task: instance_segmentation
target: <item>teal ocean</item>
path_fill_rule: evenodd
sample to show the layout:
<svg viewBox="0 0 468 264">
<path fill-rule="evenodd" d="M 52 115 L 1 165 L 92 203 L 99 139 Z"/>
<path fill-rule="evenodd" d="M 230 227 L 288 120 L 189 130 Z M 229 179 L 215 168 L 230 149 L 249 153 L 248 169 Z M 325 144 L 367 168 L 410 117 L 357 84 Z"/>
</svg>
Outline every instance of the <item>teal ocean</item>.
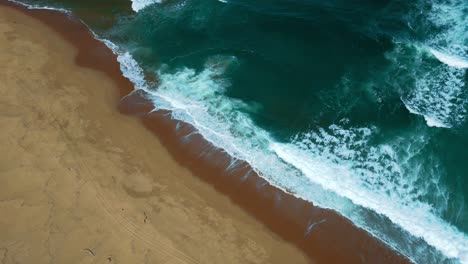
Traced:
<svg viewBox="0 0 468 264">
<path fill-rule="evenodd" d="M 468 1 L 464 0 L 267 0 L 169 0 L 165 1 L 145 0 L 25 0 L 30 6 L 59 8 L 71 11 L 86 23 L 96 35 L 118 54 L 123 73 L 135 83 L 136 89 L 144 89 L 150 94 L 156 109 L 171 110 L 174 119 L 190 123 L 209 141 L 227 152 L 236 160 L 245 160 L 270 183 L 320 206 L 335 210 L 417 263 L 468 263 Z"/>
</svg>

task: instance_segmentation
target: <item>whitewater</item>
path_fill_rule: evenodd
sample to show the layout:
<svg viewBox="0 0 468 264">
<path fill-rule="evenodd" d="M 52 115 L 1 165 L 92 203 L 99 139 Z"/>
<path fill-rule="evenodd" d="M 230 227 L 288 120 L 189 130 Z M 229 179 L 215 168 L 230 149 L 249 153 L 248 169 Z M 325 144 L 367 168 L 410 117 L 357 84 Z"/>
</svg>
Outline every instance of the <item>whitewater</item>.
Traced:
<svg viewBox="0 0 468 264">
<path fill-rule="evenodd" d="M 184 68 L 173 74 L 158 71 L 161 82 L 157 90 L 146 86 L 142 70 L 128 52 L 118 53 L 124 75 L 135 83 L 137 88 L 143 89 L 150 94 L 155 106 L 155 110 L 170 110 L 174 119 L 192 124 L 204 138 L 217 147 L 223 149 L 236 159 L 246 161 L 263 177 L 276 186 L 297 196 L 315 203 L 322 207 L 334 209 L 350 219 L 356 224 L 374 234 L 379 232 L 371 229 L 353 214 L 356 204 L 386 216 L 394 223 L 400 226 L 414 236 L 422 238 L 450 258 L 456 258 L 462 263 L 467 263 L 468 237 L 464 234 L 432 213 L 432 206 L 411 198 L 412 184 L 411 180 L 406 180 L 396 159 L 391 146 L 370 147 L 367 143 L 373 128 L 354 128 L 346 129 L 338 125 L 334 125 L 317 133 L 312 132 L 306 135 L 299 135 L 289 143 L 276 142 L 267 132 L 256 126 L 250 118 L 236 110 L 244 107 L 242 102 L 223 96 L 225 85 L 229 85 L 227 81 L 218 79 L 225 69 L 218 65 L 228 65 L 235 62 L 235 57 L 219 57 L 208 61 L 204 71 L 198 73 L 192 69 Z M 356 170 L 353 157 L 357 157 L 367 155 L 364 161 L 369 168 Z M 382 239 L 396 249 L 401 247 L 385 239 Z M 371 148 L 371 154 L 364 154 L 363 148 Z M 398 173 L 400 178 L 396 181 L 391 179 Z M 302 176 L 306 176 L 311 182 L 304 181 Z M 384 182 L 383 190 L 378 188 Z M 116 46 L 110 45 L 115 50 L 119 50 Z M 331 150 L 333 145 L 339 150 Z"/>
<path fill-rule="evenodd" d="M 286 142 L 278 142 L 266 131 L 255 125 L 249 116 L 238 110 L 249 107 L 241 101 L 225 96 L 225 90 L 230 84 L 226 78 L 220 78 L 228 68 L 236 66 L 237 60 L 235 56 L 216 56 L 207 59 L 204 70 L 198 71 L 188 68 L 179 68 L 175 73 L 163 67 L 156 72 L 161 82 L 157 88 L 149 86 L 145 79 L 143 70 L 129 52 L 108 40 L 100 38 L 95 34 L 96 38 L 101 40 L 117 54 L 123 75 L 133 82 L 136 90 L 141 89 L 149 94 L 155 105 L 155 110 L 170 110 L 174 119 L 192 124 L 203 137 L 217 147 L 223 149 L 236 160 L 246 161 L 263 177 L 274 185 L 299 197 L 312 202 L 322 207 L 334 209 L 361 227 L 418 263 L 418 257 L 409 252 L 384 232 L 368 225 L 356 212 L 362 206 L 388 218 L 392 222 L 413 236 L 423 238 L 425 242 L 456 262 L 468 264 L 468 236 L 433 213 L 432 205 L 420 201 L 412 195 L 416 175 L 406 175 L 392 143 L 372 146 L 368 143 L 377 129 L 373 127 L 350 127 L 347 120 L 343 120 L 336 124 L 323 128 L 317 128 L 305 133 L 300 133 Z M 442 92 L 429 93 L 429 98 L 422 93 L 433 90 L 429 79 L 420 85 L 409 99 L 402 99 L 410 112 L 424 116 L 428 125 L 448 128 L 464 119 L 464 112 L 456 107 L 440 108 L 444 101 L 432 108 L 428 106 L 436 100 L 449 100 L 460 97 L 460 91 L 463 87 L 460 83 L 460 76 L 467 67 L 465 58 L 433 48 L 428 48 L 429 52 L 442 63 L 437 76 L 444 76 L 449 84 Z M 159 1 L 138 1 L 134 0 L 131 7 L 137 12 Z M 455 113 L 460 118 L 454 121 L 447 118 Z M 28 5 L 29 8 L 54 8 Z M 69 12 L 63 9 L 55 9 L 62 12 Z"/>
<path fill-rule="evenodd" d="M 448 128 L 455 127 L 461 124 L 465 121 L 467 113 L 466 108 L 468 100 L 466 93 L 465 74 L 468 67 L 468 16 L 465 11 L 467 7 L 466 1 L 458 0 L 453 1 L 445 1 L 433 2 L 432 12 L 427 15 L 427 20 L 432 24 L 439 28 L 439 32 L 422 43 L 408 43 L 405 45 L 411 45 L 422 52 L 416 55 L 418 64 L 414 67 L 421 67 L 429 63 L 427 57 L 435 59 L 440 62 L 438 66 L 433 66 L 431 70 L 425 73 L 416 80 L 416 86 L 412 93 L 401 99 L 411 113 L 423 116 L 428 126 Z"/>
<path fill-rule="evenodd" d="M 292 191 L 294 195 L 313 202 L 323 207 L 334 209 L 351 219 L 354 223 L 374 234 L 399 250 L 399 245 L 384 237 L 379 231 L 371 229 L 353 214 L 356 205 L 370 209 L 389 218 L 392 222 L 401 227 L 415 237 L 423 238 L 427 243 L 440 251 L 447 257 L 457 259 L 462 263 L 468 263 L 468 236 L 433 213 L 435 209 L 429 204 L 418 200 L 414 193 L 417 174 L 411 175 L 401 167 L 402 160 L 397 155 L 391 144 L 376 146 L 368 145 L 375 128 L 369 127 L 346 127 L 346 120 L 341 124 L 337 124 L 298 135 L 288 143 L 278 142 L 264 130 L 256 126 L 250 118 L 239 110 L 247 107 L 242 101 L 226 97 L 223 92 L 230 82 L 219 78 L 228 66 L 236 63 L 236 57 L 218 57 L 208 59 L 204 70 L 200 72 L 187 68 L 178 69 L 177 73 L 169 73 L 159 69 L 157 73 L 161 81 L 157 90 L 145 85 L 141 70 L 128 52 L 121 51 L 119 58 L 124 74 L 140 87 L 150 94 L 157 110 L 161 109 L 170 110 L 174 119 L 190 123 L 199 131 L 201 135 L 215 146 L 223 149 L 236 159 L 247 161 L 262 176 L 281 189 Z M 464 112 L 463 103 L 459 103 L 463 87 L 463 74 L 467 64 L 460 52 L 452 54 L 461 48 L 441 47 L 440 39 L 452 38 L 451 32 L 445 32 L 446 36 L 442 36 L 428 43 L 428 51 L 443 64 L 419 81 L 412 97 L 408 100 L 402 99 L 411 113 L 422 115 L 429 126 L 448 128 L 464 120 Z M 462 14 L 453 11 L 452 6 L 440 5 L 435 8 L 444 12 L 432 14 L 430 18 L 444 24 L 454 24 L 461 28 Z M 450 12 L 460 15 L 455 19 L 445 19 Z M 441 87 L 436 84 L 441 80 L 445 83 Z"/>
<path fill-rule="evenodd" d="M 140 11 L 141 10 L 150 5 L 157 3 L 161 3 L 163 1 L 161 0 L 132 0 L 132 9 L 136 12 Z"/>
</svg>

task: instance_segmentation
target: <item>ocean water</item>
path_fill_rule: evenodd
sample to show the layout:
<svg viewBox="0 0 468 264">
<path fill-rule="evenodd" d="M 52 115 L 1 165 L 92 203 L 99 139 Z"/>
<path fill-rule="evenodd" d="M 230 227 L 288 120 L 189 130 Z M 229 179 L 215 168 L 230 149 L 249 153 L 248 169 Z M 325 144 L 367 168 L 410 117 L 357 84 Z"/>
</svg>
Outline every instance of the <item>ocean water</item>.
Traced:
<svg viewBox="0 0 468 264">
<path fill-rule="evenodd" d="M 76 14 L 118 55 L 124 75 L 133 81 L 136 89 L 145 89 L 151 96 L 156 109 L 172 110 L 173 118 L 193 124 L 206 139 L 231 154 L 234 167 L 237 160 L 246 160 L 263 177 L 276 186 L 323 207 L 335 210 L 417 263 L 468 263 L 468 84 L 468 1 L 460 0 L 360 0 L 259 0 L 255 1 L 239 0 L 25 0 L 29 5 L 66 9 Z"/>
</svg>

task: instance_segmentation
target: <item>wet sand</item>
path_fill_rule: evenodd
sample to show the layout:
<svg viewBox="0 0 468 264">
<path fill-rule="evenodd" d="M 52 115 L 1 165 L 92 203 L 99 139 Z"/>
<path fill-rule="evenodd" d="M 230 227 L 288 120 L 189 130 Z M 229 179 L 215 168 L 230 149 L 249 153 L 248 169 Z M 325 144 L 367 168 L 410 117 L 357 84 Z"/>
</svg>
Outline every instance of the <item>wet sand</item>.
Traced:
<svg viewBox="0 0 468 264">
<path fill-rule="evenodd" d="M 125 97 L 132 89 L 131 83 L 121 75 L 114 55 L 101 43 L 93 39 L 91 34 L 74 18 L 56 11 L 18 9 L 46 23 L 68 41 L 64 46 L 74 44 L 66 54 L 54 54 L 56 60 L 62 62 L 67 57 L 83 68 L 75 66 L 74 73 L 82 71 L 81 80 L 88 80 L 89 71 L 100 76 L 100 80 L 87 84 L 77 81 L 75 91 L 87 99 L 80 103 L 79 97 L 71 96 L 69 104 L 74 104 L 79 111 L 72 111 L 77 119 L 70 121 L 70 113 L 62 117 L 67 123 L 66 128 L 73 122 L 73 128 L 81 128 L 80 137 L 71 137 L 65 148 L 76 146 L 80 151 L 73 156 L 80 160 L 79 167 L 91 166 L 86 184 L 90 185 L 101 206 L 93 209 L 104 211 L 111 218 L 118 219 L 113 231 L 105 230 L 95 237 L 95 241 L 100 241 L 114 232 L 125 230 L 148 242 L 145 249 L 154 254 L 155 246 L 163 244 L 154 242 L 154 237 L 164 237 L 163 241 L 168 241 L 175 255 L 186 256 L 182 261 L 208 263 L 303 263 L 315 261 L 319 263 L 407 263 L 408 261 L 333 211 L 318 208 L 309 203 L 294 197 L 268 184 L 251 170 L 248 165 L 241 162 L 233 169 L 225 171 L 231 159 L 221 151 L 212 147 L 198 135 L 186 136 L 194 131 L 191 126 L 172 121 L 165 112 L 147 114 L 152 105 L 144 99 L 140 92 Z M 94 150 L 90 152 L 83 148 L 82 138 Z M 118 252 L 124 250 L 125 243 L 114 247 Z M 47 222 L 47 228 L 62 227 L 60 223 L 53 225 Z M 98 161 L 100 152 L 107 153 L 103 161 Z M 94 251 L 81 250 L 93 258 Z M 144 130 L 136 116 L 150 130 Z M 108 156 L 117 157 L 116 165 Z M 129 114 L 125 117 L 116 110 L 117 104 L 121 113 Z M 37 27 L 38 21 L 31 23 L 30 27 Z M 70 82 L 70 74 L 66 75 L 66 82 Z M 0 179 L 6 178 L 0 170 Z M 0 247 L 6 244 L 0 238 Z M 85 225 L 94 226 L 92 220 Z M 54 102 L 56 96 L 51 96 L 50 100 Z M 54 196 L 56 190 L 52 188 L 51 192 Z M 109 113 L 104 116 L 103 108 Z M 51 128 L 39 122 L 44 127 Z"/>
<path fill-rule="evenodd" d="M 77 49 L 53 30 L 37 20 L 9 7 L 0 6 L 0 128 L 0 263 L 287 263 L 309 263 L 307 257 L 298 249 L 275 234 L 207 183 L 197 178 L 187 169 L 180 166 L 151 132 L 144 127 L 138 119 L 120 114 L 116 107 L 119 101 L 119 84 L 100 71 L 76 65 Z M 107 64 L 109 57 L 98 46 L 91 49 L 100 66 L 108 70 L 114 68 Z"/>
</svg>

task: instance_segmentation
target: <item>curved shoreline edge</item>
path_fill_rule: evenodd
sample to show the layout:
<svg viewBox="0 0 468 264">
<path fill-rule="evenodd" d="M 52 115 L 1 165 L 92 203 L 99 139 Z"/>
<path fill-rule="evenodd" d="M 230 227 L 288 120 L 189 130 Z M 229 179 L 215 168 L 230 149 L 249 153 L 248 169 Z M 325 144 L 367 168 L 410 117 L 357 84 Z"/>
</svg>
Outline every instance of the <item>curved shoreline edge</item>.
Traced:
<svg viewBox="0 0 468 264">
<path fill-rule="evenodd" d="M 168 112 L 158 112 L 147 114 L 153 109 L 152 102 L 146 100 L 143 91 L 133 92 L 133 84 L 122 75 L 116 55 L 103 43 L 95 38 L 86 26 L 73 15 L 50 10 L 33 10 L 11 2 L 2 1 L 0 4 L 9 6 L 44 22 L 77 48 L 79 52 L 75 60 L 79 66 L 91 68 L 103 72 L 112 78 L 118 86 L 120 96 L 122 100 L 118 107 L 121 113 L 137 116 L 147 128 L 153 132 L 178 162 L 199 177 L 212 185 L 282 238 L 298 246 L 309 256 L 320 263 L 411 263 L 408 259 L 394 251 L 362 229 L 356 227 L 348 220 L 334 211 L 317 207 L 308 202 L 293 196 L 271 185 L 253 171 L 248 164 L 240 162 L 233 168 L 226 170 L 231 162 L 231 158 L 221 150 L 213 147 L 198 134 L 191 125 L 172 120 Z"/>
</svg>

